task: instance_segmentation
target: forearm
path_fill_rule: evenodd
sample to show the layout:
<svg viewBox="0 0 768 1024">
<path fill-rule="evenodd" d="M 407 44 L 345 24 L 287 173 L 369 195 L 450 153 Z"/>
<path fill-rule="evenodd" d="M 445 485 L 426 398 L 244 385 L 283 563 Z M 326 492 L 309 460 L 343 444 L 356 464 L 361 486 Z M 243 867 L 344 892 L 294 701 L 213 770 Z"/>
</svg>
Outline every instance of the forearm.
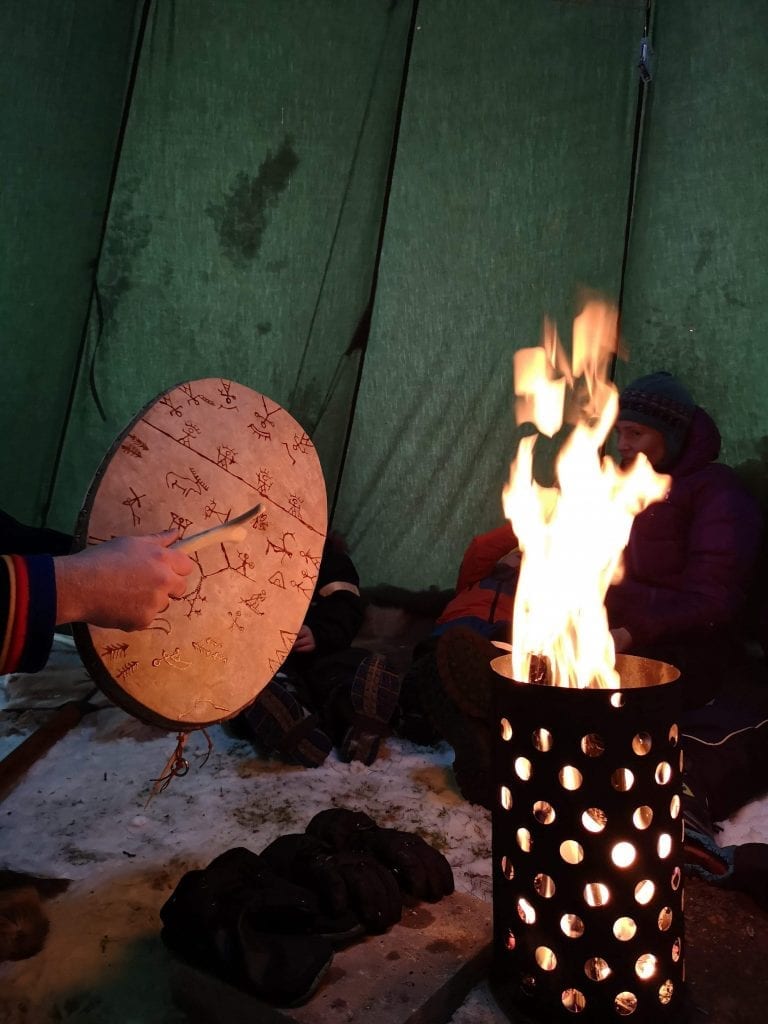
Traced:
<svg viewBox="0 0 768 1024">
<path fill-rule="evenodd" d="M 609 590 L 606 602 L 610 625 L 613 629 L 622 627 L 630 632 L 634 644 L 643 644 L 672 639 L 681 635 L 710 630 L 722 627 L 733 621 L 738 613 L 738 594 L 725 591 L 713 592 L 646 585 L 633 581 L 628 581 Z"/>
<path fill-rule="evenodd" d="M 94 592 L 100 586 L 93 574 L 88 572 L 87 564 L 77 555 L 54 558 L 56 582 L 56 625 L 91 621 L 96 596 Z"/>
<path fill-rule="evenodd" d="M 178 536 L 176 530 L 160 534 L 119 538 L 89 547 L 78 553 L 54 559 L 57 585 L 56 622 L 86 622 L 94 626 L 123 629 L 127 631 L 147 628 L 156 616 L 162 612 L 173 598 L 180 598 L 187 588 L 189 575 L 195 567 L 189 556 L 171 546 Z"/>
</svg>

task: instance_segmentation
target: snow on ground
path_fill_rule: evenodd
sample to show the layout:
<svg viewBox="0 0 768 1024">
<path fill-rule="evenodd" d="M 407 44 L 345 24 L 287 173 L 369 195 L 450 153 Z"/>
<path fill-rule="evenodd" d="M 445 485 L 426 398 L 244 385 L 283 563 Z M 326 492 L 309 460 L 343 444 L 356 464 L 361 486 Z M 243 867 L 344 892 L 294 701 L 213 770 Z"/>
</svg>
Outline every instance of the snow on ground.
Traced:
<svg viewBox="0 0 768 1024">
<path fill-rule="evenodd" d="M 729 819 L 721 823 L 723 831 L 718 834 L 718 841 L 721 846 L 740 844 L 751 842 L 768 843 L 768 797 L 764 797 L 746 805 L 738 811 Z"/>
<path fill-rule="evenodd" d="M 458 890 L 490 900 L 490 814 L 459 796 L 450 769 L 453 753 L 445 743 L 433 749 L 390 738 L 373 767 L 342 763 L 333 754 L 322 768 L 310 771 L 259 758 L 248 743 L 231 738 L 221 726 L 210 729 L 213 751 L 205 764 L 200 764 L 207 746 L 201 733 L 192 734 L 188 749 L 191 770 L 147 803 L 150 787 L 175 748 L 175 736 L 139 723 L 99 696 L 93 699 L 99 706 L 36 763 L 0 806 L 0 866 L 74 880 L 68 892 L 45 906 L 52 926 L 43 952 L 23 962 L 0 964 L 0 1024 L 36 1024 L 47 1021 L 80 1024 L 183 1024 L 186 1018 L 172 1005 L 167 978 L 168 956 L 159 939 L 159 910 L 186 869 L 203 866 L 224 850 L 242 845 L 258 852 L 280 834 L 302 830 L 316 812 L 333 805 L 365 810 L 380 824 L 417 831 L 446 854 L 453 868 Z M 0 759 L 40 720 L 21 710 L 24 706 L 55 706 L 93 691 L 74 652 L 64 639 L 58 643 L 51 671 L 38 676 L 0 679 L 0 708 L 5 704 L 0 741 Z M 725 824 L 720 843 L 768 841 L 768 799 L 750 804 Z M 452 1019 L 452 1024 L 500 1024 L 506 1020 L 483 983 L 474 989 Z"/>
<path fill-rule="evenodd" d="M 159 910 L 186 869 L 203 866 L 224 850 L 241 845 L 258 852 L 280 834 L 302 831 L 315 812 L 334 805 L 366 810 L 378 823 L 418 832 L 445 853 L 453 867 L 457 889 L 490 900 L 490 815 L 457 794 L 450 769 L 452 750 L 444 744 L 432 750 L 391 738 L 372 767 L 341 763 L 333 753 L 321 769 L 293 768 L 257 757 L 249 743 L 231 738 L 219 725 L 209 730 L 214 749 L 205 764 L 200 763 L 207 747 L 202 733 L 192 733 L 188 748 L 191 770 L 147 803 L 152 779 L 158 776 L 175 747 L 175 737 L 138 722 L 98 697 L 101 709 L 90 714 L 36 763 L 0 806 L 0 866 L 74 880 L 67 893 L 45 905 L 52 924 L 43 952 L 28 960 L 0 965 L 0 1024 L 33 1024 L 48 1020 L 76 1024 L 179 1024 L 186 1019 L 172 1004 L 166 979 L 168 956 L 159 939 Z M 11 712 L 22 705 L 25 683 L 29 686 L 28 703 L 58 705 L 63 697 L 54 686 L 47 694 L 45 677 L 16 678 L 6 695 L 6 717 L 18 722 L 18 733 L 0 736 L 0 758 L 24 737 L 24 714 Z M 505 1020 L 484 985 L 479 985 L 453 1017 L 453 1024 L 494 1024 Z"/>
</svg>

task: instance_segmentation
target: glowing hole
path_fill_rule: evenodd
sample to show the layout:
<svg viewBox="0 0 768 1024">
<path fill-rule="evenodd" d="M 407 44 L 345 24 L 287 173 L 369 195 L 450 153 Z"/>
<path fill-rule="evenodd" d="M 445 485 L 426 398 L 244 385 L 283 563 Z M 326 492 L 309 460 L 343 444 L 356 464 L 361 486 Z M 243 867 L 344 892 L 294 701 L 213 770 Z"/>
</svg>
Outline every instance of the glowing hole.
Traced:
<svg viewBox="0 0 768 1024">
<path fill-rule="evenodd" d="M 671 954 L 673 962 L 678 962 L 681 955 L 682 943 L 679 937 L 674 940 L 672 947 Z"/>
<path fill-rule="evenodd" d="M 652 744 L 652 739 L 649 733 L 641 732 L 634 736 L 632 743 L 632 748 L 635 754 L 639 756 L 645 755 L 651 750 Z"/>
<path fill-rule="evenodd" d="M 584 888 L 584 898 L 586 903 L 592 907 L 598 907 L 606 905 L 610 898 L 610 892 L 607 886 L 602 883 L 588 883 Z"/>
<path fill-rule="evenodd" d="M 532 738 L 533 745 L 538 751 L 545 752 L 551 750 L 553 743 L 553 738 L 551 733 L 545 728 L 540 728 L 533 731 Z"/>
<path fill-rule="evenodd" d="M 674 989 L 674 984 L 669 978 L 659 987 L 658 997 L 661 1004 L 666 1005 L 671 1001 Z"/>
<path fill-rule="evenodd" d="M 637 929 L 637 925 L 633 919 L 625 916 L 617 919 L 613 925 L 613 932 L 615 937 L 620 941 L 628 941 L 632 939 L 636 933 Z"/>
<path fill-rule="evenodd" d="M 637 997 L 632 993 L 624 990 L 617 995 L 614 1002 L 617 1013 L 622 1016 L 628 1016 L 635 1012 L 637 1005 Z"/>
<path fill-rule="evenodd" d="M 501 860 L 501 868 L 504 878 L 511 881 L 514 877 L 514 867 L 509 857 L 503 856 Z"/>
<path fill-rule="evenodd" d="M 667 762 L 661 762 L 656 766 L 655 776 L 656 782 L 660 785 L 665 785 L 670 781 L 672 774 L 672 770 L 671 765 Z"/>
<path fill-rule="evenodd" d="M 550 824 L 554 821 L 556 816 L 555 811 L 551 804 L 545 801 L 536 801 L 533 806 L 533 814 L 537 821 L 542 824 Z"/>
<path fill-rule="evenodd" d="M 604 829 L 607 823 L 607 817 L 604 811 L 599 808 L 592 807 L 587 809 L 582 815 L 581 820 L 584 827 L 587 831 L 594 833 L 599 833 Z"/>
<path fill-rule="evenodd" d="M 620 693 L 615 693 L 611 695 L 610 700 L 611 705 L 616 708 L 621 708 L 624 704 L 624 695 Z"/>
<path fill-rule="evenodd" d="M 567 863 L 575 865 L 583 861 L 584 853 L 582 846 L 576 840 L 567 840 L 560 844 L 560 854 L 562 859 Z"/>
<path fill-rule="evenodd" d="M 501 798 L 501 805 L 504 810 L 509 810 L 512 806 L 512 795 L 510 789 L 506 786 L 502 786 L 500 794 Z"/>
<path fill-rule="evenodd" d="M 670 835 L 666 833 L 663 833 L 659 835 L 657 846 L 657 850 L 659 858 L 664 859 L 669 856 L 672 846 L 672 839 Z"/>
<path fill-rule="evenodd" d="M 560 769 L 558 776 L 560 783 L 565 790 L 574 791 L 581 787 L 583 779 L 582 773 L 573 766 L 567 765 Z"/>
<path fill-rule="evenodd" d="M 540 897 L 546 898 L 550 898 L 554 896 L 556 889 L 554 881 L 550 876 L 539 872 L 534 878 L 534 889 Z"/>
<path fill-rule="evenodd" d="M 658 916 L 658 927 L 660 931 L 667 931 L 671 926 L 673 918 L 673 910 L 669 907 L 663 907 Z"/>
<path fill-rule="evenodd" d="M 584 754 L 589 757 L 597 757 L 602 755 L 605 750 L 605 742 L 601 736 L 593 733 L 583 736 L 581 740 L 581 748 Z"/>
<path fill-rule="evenodd" d="M 521 980 L 521 988 L 525 995 L 533 995 L 535 991 L 536 981 L 532 976 L 524 976 Z"/>
<path fill-rule="evenodd" d="M 670 802 L 670 818 L 675 819 L 680 815 L 681 803 L 680 798 L 676 793 L 672 798 Z"/>
<path fill-rule="evenodd" d="M 540 946 L 536 948 L 535 955 L 536 963 L 542 970 L 551 971 L 555 969 L 557 965 L 557 959 L 555 953 L 549 948 L 545 946 Z"/>
<path fill-rule="evenodd" d="M 506 741 L 510 741 L 513 736 L 513 732 L 510 722 L 505 718 L 501 718 L 501 736 L 502 740 Z"/>
<path fill-rule="evenodd" d="M 532 842 L 530 832 L 524 828 L 519 828 L 516 834 L 517 842 L 520 849 L 524 852 L 529 853 L 532 847 Z"/>
<path fill-rule="evenodd" d="M 611 858 L 613 862 L 617 867 L 624 868 L 628 867 L 634 862 L 636 855 L 635 847 L 629 842 L 622 841 L 614 845 L 611 852 Z"/>
<path fill-rule="evenodd" d="M 586 976 L 593 981 L 603 981 L 611 975 L 611 969 L 606 961 L 598 956 L 585 961 L 584 969 Z"/>
<path fill-rule="evenodd" d="M 652 880 L 645 879 L 637 883 L 635 887 L 634 894 L 636 902 L 641 905 L 647 905 L 653 898 L 655 891 L 655 886 Z"/>
<path fill-rule="evenodd" d="M 513 951 L 516 946 L 516 939 L 514 935 L 511 931 L 508 931 L 506 942 L 506 949 L 509 951 Z"/>
<path fill-rule="evenodd" d="M 653 811 L 651 807 L 643 804 L 634 811 L 632 819 L 633 823 L 638 830 L 643 830 L 649 827 L 653 818 Z"/>
<path fill-rule="evenodd" d="M 521 780 L 527 781 L 531 778 L 532 770 L 531 762 L 526 757 L 518 757 L 514 763 L 514 768 L 516 773 Z"/>
<path fill-rule="evenodd" d="M 673 724 L 670 728 L 669 733 L 669 741 L 672 746 L 676 746 L 678 742 L 679 738 L 679 730 L 677 725 Z"/>
<path fill-rule="evenodd" d="M 657 958 L 651 954 L 643 954 L 637 960 L 635 964 L 635 972 L 640 980 L 647 980 L 651 978 L 656 974 L 658 966 Z"/>
<path fill-rule="evenodd" d="M 518 913 L 522 921 L 527 924 L 534 924 L 536 920 L 536 914 L 534 908 L 526 899 L 521 897 L 518 901 L 517 906 Z"/>
<path fill-rule="evenodd" d="M 685 900 L 686 894 L 684 889 L 680 895 L 680 910 L 682 914 L 685 908 Z"/>
<path fill-rule="evenodd" d="M 611 776 L 611 784 L 614 789 L 619 792 L 625 792 L 630 790 L 634 783 L 634 775 L 629 769 L 621 768 L 613 772 Z"/>
<path fill-rule="evenodd" d="M 586 1005 L 586 999 L 582 992 L 574 988 L 570 988 L 563 991 L 562 996 L 562 1002 L 564 1007 L 569 1011 L 575 1013 L 579 1013 L 583 1011 Z"/>
<path fill-rule="evenodd" d="M 569 938 L 578 938 L 583 935 L 585 928 L 583 921 L 578 915 L 568 913 L 563 915 L 560 920 L 560 927 L 565 936 Z"/>
<path fill-rule="evenodd" d="M 680 886 L 681 880 L 681 870 L 679 867 L 675 867 L 672 874 L 671 881 L 671 886 L 673 891 L 677 891 Z"/>
</svg>

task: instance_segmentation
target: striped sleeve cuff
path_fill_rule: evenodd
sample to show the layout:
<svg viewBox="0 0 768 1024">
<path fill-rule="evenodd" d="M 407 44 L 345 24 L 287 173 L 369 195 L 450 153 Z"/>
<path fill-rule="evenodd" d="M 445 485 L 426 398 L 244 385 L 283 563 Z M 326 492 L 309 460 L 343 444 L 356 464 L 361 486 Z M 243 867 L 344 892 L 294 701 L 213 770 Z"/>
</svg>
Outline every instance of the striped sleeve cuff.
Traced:
<svg viewBox="0 0 768 1024">
<path fill-rule="evenodd" d="M 45 665 L 51 651 L 56 615 L 56 589 L 53 559 L 48 554 L 23 557 L 16 555 L 1 555 L 0 560 L 0 673 L 37 671 Z"/>
</svg>

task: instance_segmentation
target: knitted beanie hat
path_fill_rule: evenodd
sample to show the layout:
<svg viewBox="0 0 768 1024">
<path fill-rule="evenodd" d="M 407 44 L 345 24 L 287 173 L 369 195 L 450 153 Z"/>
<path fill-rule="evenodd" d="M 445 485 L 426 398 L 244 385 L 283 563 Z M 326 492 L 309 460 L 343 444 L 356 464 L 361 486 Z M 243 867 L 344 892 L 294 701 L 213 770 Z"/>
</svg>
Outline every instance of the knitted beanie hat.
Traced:
<svg viewBox="0 0 768 1024">
<path fill-rule="evenodd" d="M 636 379 L 621 392 L 619 402 L 619 419 L 632 421 L 652 427 L 661 432 L 665 443 L 665 454 L 663 465 L 668 468 L 675 462 L 681 453 L 696 406 L 692 396 L 680 381 L 668 372 L 660 371 Z"/>
</svg>

